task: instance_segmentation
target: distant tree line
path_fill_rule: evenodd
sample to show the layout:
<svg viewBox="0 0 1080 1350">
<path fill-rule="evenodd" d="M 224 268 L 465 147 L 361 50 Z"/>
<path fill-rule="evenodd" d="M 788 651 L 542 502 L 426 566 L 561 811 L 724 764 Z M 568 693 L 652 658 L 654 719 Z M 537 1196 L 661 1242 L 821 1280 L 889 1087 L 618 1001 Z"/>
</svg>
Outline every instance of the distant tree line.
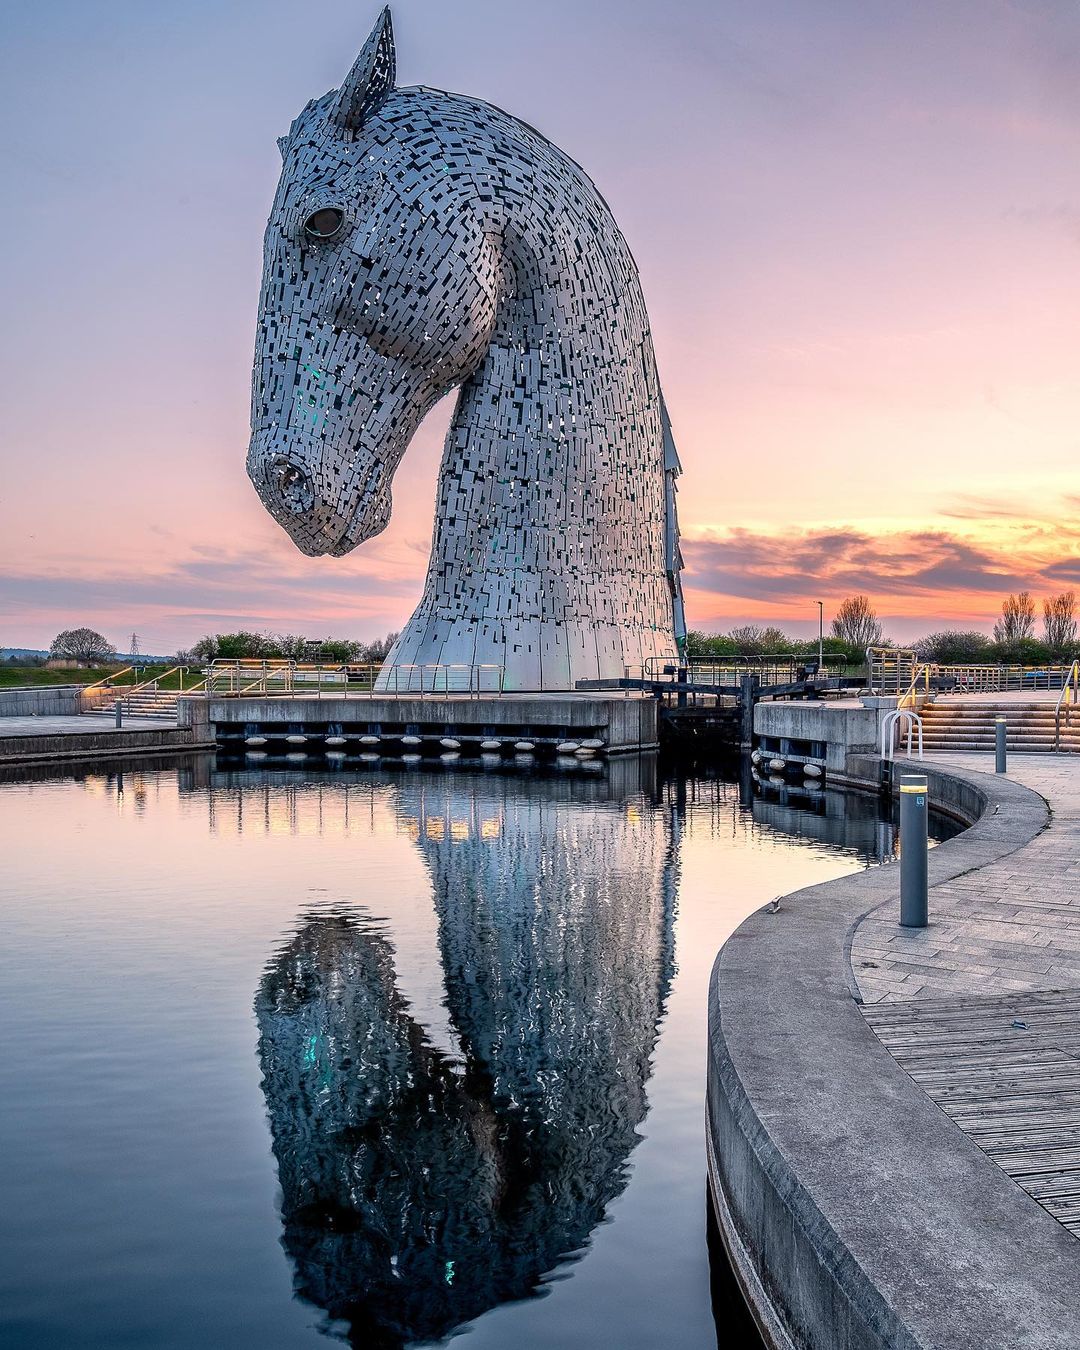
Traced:
<svg viewBox="0 0 1080 1350">
<path fill-rule="evenodd" d="M 175 660 L 178 664 L 199 665 L 216 660 L 288 660 L 329 663 L 378 664 L 385 659 L 398 636 L 396 632 L 368 643 L 341 638 L 310 639 L 301 635 L 260 632 L 241 631 L 234 633 L 205 635 L 189 649 L 177 652 Z"/>
<path fill-rule="evenodd" d="M 1036 637 L 1037 604 L 1029 591 L 1011 594 L 1004 600 L 991 637 L 977 630 L 940 630 L 905 645 L 914 649 L 921 659 L 943 664 L 1006 663 L 1032 665 L 1073 659 L 1080 653 L 1076 591 L 1071 590 L 1042 599 L 1042 637 Z M 335 663 L 382 663 L 399 635 L 395 632 L 368 643 L 341 638 L 311 639 L 295 634 L 241 631 L 233 633 L 205 635 L 188 650 L 176 652 L 176 664 L 201 665 L 217 659 L 286 659 Z M 817 656 L 818 640 L 793 638 L 776 626 L 747 624 L 716 635 L 691 629 L 687 636 L 686 655 L 692 660 L 771 655 Z M 854 664 L 863 661 L 867 646 L 892 646 L 868 596 L 858 594 L 841 601 L 822 645 L 824 653 Z M 50 658 L 91 666 L 106 665 L 116 660 L 116 649 L 102 634 L 85 626 L 60 632 L 50 645 Z M 6 664 L 30 664 L 11 656 Z"/>
<path fill-rule="evenodd" d="M 1035 636 L 1037 608 L 1030 591 L 1012 594 L 1005 600 L 992 637 L 977 631 L 948 629 L 933 633 L 909 643 L 895 644 L 888 639 L 867 595 L 848 596 L 839 606 L 831 622 L 831 633 L 821 644 L 826 655 L 840 656 L 852 664 L 863 661 L 866 647 L 901 645 L 914 649 L 922 660 L 944 664 L 1036 664 L 1073 659 L 1080 654 L 1076 592 L 1070 590 L 1042 600 L 1042 636 Z M 691 630 L 687 637 L 687 656 L 694 661 L 737 656 L 788 655 L 816 657 L 819 640 L 793 638 L 775 626 L 743 625 L 720 635 Z"/>
<path fill-rule="evenodd" d="M 985 664 L 1004 663 L 1034 665 L 1055 661 L 1070 661 L 1080 654 L 1076 593 L 1070 590 L 1044 599 L 1042 603 L 1042 636 L 1035 636 L 1037 606 L 1029 591 L 1009 595 L 1002 604 L 1001 616 L 995 624 L 992 638 L 978 631 L 948 630 L 932 633 L 911 644 L 922 659 L 943 664 Z"/>
<path fill-rule="evenodd" d="M 385 659 L 398 636 L 395 632 L 370 642 L 339 638 L 311 639 L 295 634 L 241 631 L 234 633 L 205 635 L 189 649 L 178 651 L 171 660 L 172 664 L 202 665 L 216 659 L 288 659 L 311 662 L 377 664 Z M 59 632 L 50 645 L 48 656 L 12 654 L 0 660 L 0 665 L 24 667 L 42 665 L 51 660 L 89 667 L 117 665 L 126 658 L 118 656 L 114 645 L 100 633 L 88 627 L 80 627 Z"/>
</svg>

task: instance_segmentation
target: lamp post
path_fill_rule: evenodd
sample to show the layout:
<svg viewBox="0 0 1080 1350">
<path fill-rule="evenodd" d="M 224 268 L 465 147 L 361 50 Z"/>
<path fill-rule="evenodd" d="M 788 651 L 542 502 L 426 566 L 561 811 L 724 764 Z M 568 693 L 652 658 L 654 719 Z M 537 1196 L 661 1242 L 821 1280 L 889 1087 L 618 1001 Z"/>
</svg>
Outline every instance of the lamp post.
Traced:
<svg viewBox="0 0 1080 1350">
<path fill-rule="evenodd" d="M 818 599 L 817 604 L 819 608 L 819 650 L 818 673 L 820 678 L 823 673 L 823 602 Z"/>
</svg>

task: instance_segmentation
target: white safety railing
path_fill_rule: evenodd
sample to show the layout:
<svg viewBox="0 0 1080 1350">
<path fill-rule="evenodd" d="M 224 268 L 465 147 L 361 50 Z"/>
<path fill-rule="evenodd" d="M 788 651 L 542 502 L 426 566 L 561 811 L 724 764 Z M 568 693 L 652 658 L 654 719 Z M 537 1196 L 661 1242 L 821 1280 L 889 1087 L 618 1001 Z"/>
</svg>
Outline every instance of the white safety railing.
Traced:
<svg viewBox="0 0 1080 1350">
<path fill-rule="evenodd" d="M 924 758 L 922 718 L 912 710 L 904 708 L 897 708 L 886 713 L 882 721 L 881 744 L 881 759 L 891 761 L 894 757 L 895 745 L 905 726 L 907 733 L 907 756 L 912 755 L 913 735 L 917 731 L 918 739 L 918 758 Z"/>
<path fill-rule="evenodd" d="M 284 660 L 237 660 L 215 660 L 206 671 L 205 686 L 198 691 L 209 697 L 286 696 L 350 698 L 413 694 L 420 697 L 451 694 L 473 697 L 504 694 L 504 666 L 493 664 L 446 664 L 400 665 L 386 668 L 379 664 L 357 663 L 306 663 Z"/>
</svg>

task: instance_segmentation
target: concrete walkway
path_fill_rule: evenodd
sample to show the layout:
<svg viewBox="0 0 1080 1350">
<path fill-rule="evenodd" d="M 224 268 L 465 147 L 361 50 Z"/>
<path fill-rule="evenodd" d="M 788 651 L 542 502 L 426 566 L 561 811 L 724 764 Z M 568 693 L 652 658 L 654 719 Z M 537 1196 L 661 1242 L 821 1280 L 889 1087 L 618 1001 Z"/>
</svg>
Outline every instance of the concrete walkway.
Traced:
<svg viewBox="0 0 1080 1350">
<path fill-rule="evenodd" d="M 1013 755 L 1008 777 L 1038 793 L 1046 806 L 1044 830 L 1004 859 L 937 885 L 930 895 L 930 925 L 924 930 L 900 929 L 893 906 L 882 907 L 862 920 L 852 937 L 851 964 L 869 1025 L 904 1070 L 959 1127 L 1034 1200 L 1076 1236 L 1080 1236 L 1080 757 L 1069 755 Z M 934 756 L 935 762 L 976 773 L 990 767 L 984 754 Z"/>
<path fill-rule="evenodd" d="M 115 732 L 119 730 L 158 730 L 176 725 L 175 720 L 124 715 L 122 728 L 117 729 L 111 711 L 108 715 L 90 713 L 81 715 L 33 716 L 28 717 L 18 716 L 0 718 L 0 739 L 29 736 L 83 735 L 89 733 Z"/>
<path fill-rule="evenodd" d="M 864 918 L 852 940 L 851 965 L 863 1001 L 867 1004 L 962 994 L 987 994 L 1080 987 L 1080 755 L 1014 755 L 1009 760 L 1009 779 L 1033 790 L 1047 803 L 1046 828 L 1034 840 L 1002 860 L 935 887 L 930 908 L 930 926 L 922 931 L 899 928 L 896 912 L 884 908 Z M 974 753 L 927 757 L 929 762 L 984 773 L 994 769 L 991 757 Z"/>
<path fill-rule="evenodd" d="M 85 714 L 0 718 L 0 765 L 62 761 L 80 761 L 116 758 L 127 755 L 173 753 L 213 747 L 207 736 L 189 727 L 179 727 L 167 718 L 125 717 L 122 728 L 117 728 L 110 717 Z"/>
<path fill-rule="evenodd" d="M 1013 757 L 1011 777 L 996 779 L 987 756 L 972 756 L 974 766 L 925 761 L 933 796 L 978 823 L 930 854 L 932 928 L 911 952 L 896 928 L 899 868 L 888 866 L 795 893 L 751 916 L 727 942 L 714 967 L 710 1007 L 707 1141 L 711 1190 L 724 1241 L 770 1346 L 842 1350 L 1077 1350 L 1080 1340 L 1080 1087 L 1080 965 L 1067 958 L 1077 860 L 1075 797 L 1080 759 Z M 1018 778 L 1037 774 L 1059 812 Z"/>
</svg>

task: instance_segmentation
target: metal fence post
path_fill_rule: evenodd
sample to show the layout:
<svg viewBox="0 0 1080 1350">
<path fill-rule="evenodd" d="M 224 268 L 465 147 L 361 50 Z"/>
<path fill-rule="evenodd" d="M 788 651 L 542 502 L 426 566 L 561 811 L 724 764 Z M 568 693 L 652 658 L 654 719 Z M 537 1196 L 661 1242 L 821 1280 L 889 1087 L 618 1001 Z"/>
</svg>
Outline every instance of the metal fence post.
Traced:
<svg viewBox="0 0 1080 1350">
<path fill-rule="evenodd" d="M 900 926 L 924 929 L 928 923 L 928 785 L 925 775 L 901 775 L 900 791 Z"/>
<path fill-rule="evenodd" d="M 1004 775 L 1007 771 L 1007 721 L 1004 716 L 1000 716 L 995 719 L 995 772 Z"/>
<path fill-rule="evenodd" d="M 744 752 L 749 752 L 753 745 L 753 714 L 760 682 L 759 677 L 743 675 L 740 679 L 740 712 L 741 716 L 740 749 Z"/>
</svg>

